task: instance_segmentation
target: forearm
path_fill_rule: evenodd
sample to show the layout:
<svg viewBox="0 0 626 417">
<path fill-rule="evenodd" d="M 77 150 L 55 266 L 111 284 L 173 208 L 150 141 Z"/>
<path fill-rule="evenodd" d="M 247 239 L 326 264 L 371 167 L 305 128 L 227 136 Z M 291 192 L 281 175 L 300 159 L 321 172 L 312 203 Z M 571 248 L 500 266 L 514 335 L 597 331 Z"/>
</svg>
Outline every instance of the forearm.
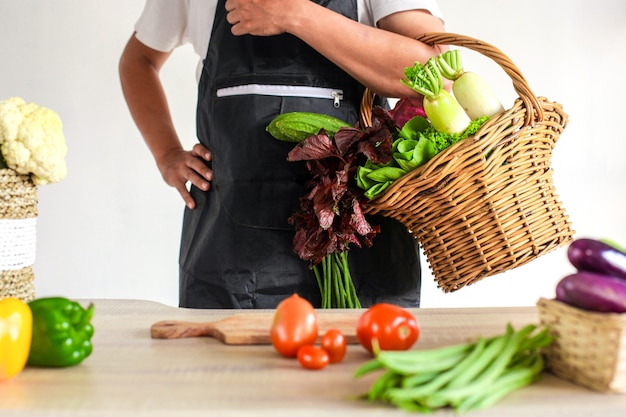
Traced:
<svg viewBox="0 0 626 417">
<path fill-rule="evenodd" d="M 416 61 L 425 62 L 428 58 L 441 52 L 445 47 L 436 46 L 432 47 L 413 39 L 424 32 L 443 31 L 443 23 L 425 12 L 417 11 L 399 13 L 383 20 L 379 23 L 388 30 L 370 27 L 344 17 L 312 2 L 301 3 L 304 12 L 292 14 L 299 17 L 290 20 L 286 27 L 287 31 L 303 40 L 376 93 L 389 97 L 397 97 L 415 95 L 412 91 L 399 82 L 403 77 L 405 67 L 412 66 Z M 416 16 L 419 20 L 419 24 L 411 24 Z M 320 22 L 323 22 L 323 30 L 320 30 Z"/>
<path fill-rule="evenodd" d="M 163 88 L 159 78 L 159 70 L 169 54 L 157 53 L 158 59 L 146 56 L 145 46 L 141 45 L 133 36 L 128 43 L 122 55 L 119 65 L 120 77 L 123 93 L 133 119 L 158 165 L 162 158 L 169 152 L 173 150 L 182 150 L 182 146 L 175 130 Z"/>
<path fill-rule="evenodd" d="M 193 185 L 203 190 L 209 190 L 213 178 L 211 169 L 206 164 L 212 157 L 210 151 L 199 142 L 189 151 L 184 150 L 175 130 L 164 90 L 159 78 L 159 71 L 170 55 L 150 48 L 140 42 L 133 36 L 128 42 L 120 60 L 119 69 L 123 92 L 132 116 L 153 155 L 159 170 L 165 182 L 176 189 L 190 209 L 195 208 L 196 204 L 188 189 L 187 184 Z"/>
</svg>

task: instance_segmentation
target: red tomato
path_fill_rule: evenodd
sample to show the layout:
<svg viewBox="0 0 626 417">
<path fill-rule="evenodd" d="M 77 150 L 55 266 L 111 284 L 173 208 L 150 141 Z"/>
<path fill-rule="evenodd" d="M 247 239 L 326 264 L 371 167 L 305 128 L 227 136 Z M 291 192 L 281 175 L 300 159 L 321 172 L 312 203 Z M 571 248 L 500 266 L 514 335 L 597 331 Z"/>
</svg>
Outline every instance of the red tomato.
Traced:
<svg viewBox="0 0 626 417">
<path fill-rule="evenodd" d="M 297 355 L 297 359 L 301 366 L 307 369 L 316 370 L 321 369 L 327 366 L 330 361 L 328 352 L 322 348 L 312 345 L 304 345 L 298 350 Z"/>
<path fill-rule="evenodd" d="M 318 324 L 316 312 L 310 302 L 294 293 L 293 295 L 285 299 L 277 306 L 270 331 L 270 335 L 272 344 L 277 351 L 284 356 L 289 357 L 296 357 L 298 350 L 301 346 L 314 344 L 318 336 Z"/>
<path fill-rule="evenodd" d="M 340 330 L 336 329 L 329 329 L 323 336 L 321 340 L 321 348 L 327 352 L 329 356 L 330 363 L 337 363 L 342 361 L 345 355 L 347 347 L 347 341 L 345 336 Z"/>
<path fill-rule="evenodd" d="M 385 303 L 380 303 L 371 307 L 361 315 L 357 324 L 357 339 L 362 346 L 370 352 L 373 352 L 372 342 L 373 338 L 377 340 L 380 350 L 407 350 L 418 340 L 419 334 L 419 326 L 416 318 L 408 311 L 398 306 Z"/>
</svg>

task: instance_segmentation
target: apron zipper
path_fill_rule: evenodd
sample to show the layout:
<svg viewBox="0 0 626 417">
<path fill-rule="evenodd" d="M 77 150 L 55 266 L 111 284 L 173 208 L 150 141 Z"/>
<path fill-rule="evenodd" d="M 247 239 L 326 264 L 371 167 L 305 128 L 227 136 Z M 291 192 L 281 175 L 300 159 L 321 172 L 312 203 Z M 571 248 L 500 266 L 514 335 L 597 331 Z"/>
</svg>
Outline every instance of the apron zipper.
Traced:
<svg viewBox="0 0 626 417">
<path fill-rule="evenodd" d="M 298 97 L 303 97 L 329 99 L 333 100 L 333 104 L 335 108 L 340 107 L 343 96 L 343 90 L 337 89 L 317 87 L 301 86 L 275 85 L 253 84 L 248 84 L 217 89 L 216 93 L 217 97 L 223 97 L 241 95 L 264 95 Z"/>
</svg>

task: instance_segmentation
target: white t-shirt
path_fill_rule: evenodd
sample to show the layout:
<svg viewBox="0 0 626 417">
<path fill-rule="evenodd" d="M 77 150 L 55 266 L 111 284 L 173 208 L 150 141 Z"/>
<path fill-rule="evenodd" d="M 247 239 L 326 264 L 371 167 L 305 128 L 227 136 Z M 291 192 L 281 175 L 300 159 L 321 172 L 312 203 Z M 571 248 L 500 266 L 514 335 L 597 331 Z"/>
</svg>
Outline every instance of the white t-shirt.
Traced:
<svg viewBox="0 0 626 417">
<path fill-rule="evenodd" d="M 147 0 L 143 12 L 135 26 L 137 37 L 144 44 L 154 49 L 164 52 L 168 52 L 177 47 L 187 43 L 191 43 L 195 51 L 202 60 L 205 56 L 208 48 L 217 0 Z M 426 10 L 436 17 L 443 19 L 442 14 L 435 0 L 357 0 L 358 19 L 361 23 L 372 26 L 381 19 L 396 12 L 418 9 Z"/>
</svg>

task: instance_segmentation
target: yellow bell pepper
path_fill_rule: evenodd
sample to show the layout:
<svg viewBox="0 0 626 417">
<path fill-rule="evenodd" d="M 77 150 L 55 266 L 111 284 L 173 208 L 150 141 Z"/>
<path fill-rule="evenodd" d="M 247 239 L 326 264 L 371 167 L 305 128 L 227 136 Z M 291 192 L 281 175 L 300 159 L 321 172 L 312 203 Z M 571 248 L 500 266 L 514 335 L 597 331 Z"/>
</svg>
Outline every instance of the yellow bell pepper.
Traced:
<svg viewBox="0 0 626 417">
<path fill-rule="evenodd" d="M 20 373 L 24 368 L 28 359 L 30 350 L 32 335 L 32 313 L 27 303 L 18 298 L 8 298 L 0 299 L 0 382 L 10 379 Z"/>
</svg>

